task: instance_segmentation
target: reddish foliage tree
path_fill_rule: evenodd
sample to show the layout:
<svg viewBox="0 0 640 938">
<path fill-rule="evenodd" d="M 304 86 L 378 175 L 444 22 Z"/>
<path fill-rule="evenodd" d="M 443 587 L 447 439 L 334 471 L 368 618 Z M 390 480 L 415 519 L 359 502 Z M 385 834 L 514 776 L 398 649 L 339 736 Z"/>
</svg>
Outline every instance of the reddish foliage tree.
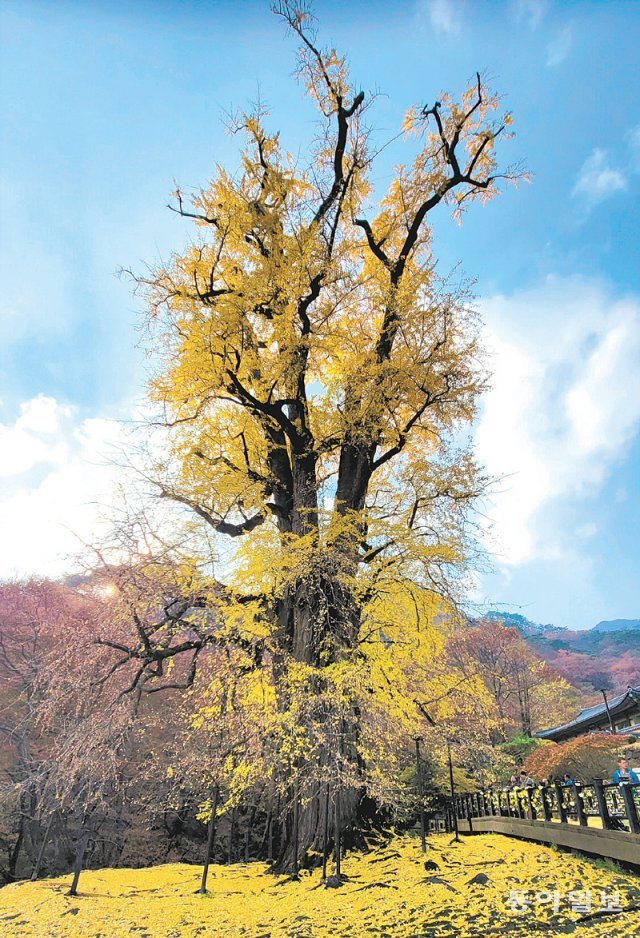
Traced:
<svg viewBox="0 0 640 938">
<path fill-rule="evenodd" d="M 51 736 L 39 724 L 39 718 L 47 702 L 49 677 L 53 662 L 59 658 L 66 645 L 77 643 L 85 646 L 90 618 L 87 600 L 63 584 L 41 579 L 0 584 L 0 733 L 5 743 L 0 749 L 0 793 L 2 797 L 2 809 L 0 813 L 0 840 L 7 860 L 0 873 L 7 882 L 16 879 L 26 849 L 34 858 L 43 835 L 42 777 L 53 746 Z"/>
<path fill-rule="evenodd" d="M 495 705 L 495 724 L 502 739 L 517 731 L 530 735 L 533 729 L 554 720 L 560 723 L 575 708 L 576 693 L 561 676 L 534 653 L 517 629 L 505 627 L 500 621 L 486 620 L 456 631 L 447 644 L 447 655 L 452 667 L 459 671 L 465 678 L 480 677 Z"/>
<path fill-rule="evenodd" d="M 534 778 L 561 778 L 566 772 L 575 780 L 587 782 L 594 778 L 609 779 L 616 767 L 616 760 L 629 744 L 628 736 L 599 733 L 580 736 L 562 743 L 549 743 L 538 748 L 528 757 L 524 764 L 526 771 Z"/>
<path fill-rule="evenodd" d="M 125 780 L 124 757 L 135 726 L 135 700 L 125 696 L 127 673 L 108 683 L 103 678 L 111 670 L 114 651 L 96 641 L 110 619 L 110 591 L 105 591 L 99 578 L 88 578 L 75 585 L 38 579 L 0 584 L 0 732 L 7 742 L 0 758 L 0 842 L 7 858 L 1 874 L 7 882 L 30 873 L 37 877 L 47 849 L 56 869 L 67 865 L 73 853 L 81 862 L 98 820 L 118 804 L 118 794 Z"/>
</svg>

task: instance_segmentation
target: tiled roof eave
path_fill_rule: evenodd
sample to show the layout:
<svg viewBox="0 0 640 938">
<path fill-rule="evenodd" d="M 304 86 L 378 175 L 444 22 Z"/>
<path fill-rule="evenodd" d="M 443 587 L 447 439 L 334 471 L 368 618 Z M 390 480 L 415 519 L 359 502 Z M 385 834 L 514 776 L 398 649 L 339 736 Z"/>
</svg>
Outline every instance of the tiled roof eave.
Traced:
<svg viewBox="0 0 640 938">
<path fill-rule="evenodd" d="M 589 708 L 585 711 L 588 715 L 565 724 L 534 734 L 537 738 L 548 739 L 564 736 L 567 732 L 572 736 L 572 731 L 583 729 L 607 719 L 607 709 L 603 704 L 595 708 Z M 628 705 L 637 706 L 638 702 L 631 697 L 628 691 L 612 700 L 609 704 L 609 711 L 613 717 L 619 716 L 626 711 Z M 634 687 L 630 689 L 640 695 L 640 688 Z M 605 726 L 604 730 L 608 731 Z"/>
</svg>

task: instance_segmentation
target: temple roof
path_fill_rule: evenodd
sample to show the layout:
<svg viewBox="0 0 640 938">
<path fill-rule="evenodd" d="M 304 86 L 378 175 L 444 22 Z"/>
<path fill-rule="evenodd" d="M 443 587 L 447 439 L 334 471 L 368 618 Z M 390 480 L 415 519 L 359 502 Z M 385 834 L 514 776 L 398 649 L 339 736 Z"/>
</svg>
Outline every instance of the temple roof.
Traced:
<svg viewBox="0 0 640 938">
<path fill-rule="evenodd" d="M 582 710 L 574 720 L 562 725 L 534 734 L 537 738 L 548 739 L 554 739 L 558 737 L 578 735 L 581 729 L 587 731 L 590 724 L 599 722 L 601 718 L 607 716 L 607 706 L 603 703 Z M 625 692 L 612 698 L 608 702 L 609 711 L 613 717 L 617 715 L 635 704 L 640 707 L 640 686 L 629 686 Z"/>
</svg>

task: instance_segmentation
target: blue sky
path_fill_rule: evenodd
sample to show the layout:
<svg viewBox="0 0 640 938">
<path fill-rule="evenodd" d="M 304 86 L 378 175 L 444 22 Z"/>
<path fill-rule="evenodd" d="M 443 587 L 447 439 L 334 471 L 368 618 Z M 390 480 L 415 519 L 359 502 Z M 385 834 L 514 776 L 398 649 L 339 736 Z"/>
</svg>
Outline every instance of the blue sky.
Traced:
<svg viewBox="0 0 640 938">
<path fill-rule="evenodd" d="M 507 161 L 524 159 L 534 181 L 467 215 L 459 228 L 443 212 L 434 220 L 441 270 L 460 262 L 475 284 L 495 376 L 477 430 L 477 453 L 502 483 L 485 513 L 493 523 L 494 572 L 479 581 L 476 599 L 521 611 L 538 621 L 588 628 L 601 618 L 639 617 L 638 561 L 640 434 L 640 272 L 637 224 L 640 189 L 640 128 L 639 81 L 640 5 L 629 2 L 546 2 L 542 0 L 421 0 L 417 2 L 317 2 L 321 36 L 348 53 L 356 82 L 366 91 L 381 90 L 373 118 L 380 141 L 395 134 L 408 105 L 431 103 L 442 89 L 459 92 L 477 69 L 489 74 L 516 118 L 517 138 L 504 150 Z M 0 5 L 0 274 L 0 486 L 0 575 L 58 571 L 76 544 L 72 532 L 92 536 L 96 501 L 104 502 L 114 474 L 103 454 L 144 395 L 144 361 L 136 346 L 139 311 L 129 283 L 115 276 L 120 267 L 142 268 L 183 245 L 187 229 L 165 206 L 175 181 L 187 190 L 208 180 L 216 163 L 233 165 L 237 147 L 219 123 L 225 109 L 243 106 L 260 92 L 291 151 L 302 150 L 313 131 L 313 112 L 292 77 L 294 45 L 265 3 L 89 0 L 1 0 Z M 373 177 L 384 188 L 402 148 L 390 148 Z"/>
</svg>

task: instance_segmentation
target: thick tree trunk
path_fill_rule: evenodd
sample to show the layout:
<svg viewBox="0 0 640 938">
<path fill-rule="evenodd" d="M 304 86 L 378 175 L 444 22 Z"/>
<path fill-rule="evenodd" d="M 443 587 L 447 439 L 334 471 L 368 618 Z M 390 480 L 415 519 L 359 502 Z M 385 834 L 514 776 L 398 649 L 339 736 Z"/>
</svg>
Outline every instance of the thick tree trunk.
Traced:
<svg viewBox="0 0 640 938">
<path fill-rule="evenodd" d="M 300 800 L 297 811 L 297 826 L 293 804 L 288 817 L 284 819 L 284 835 L 279 855 L 273 867 L 275 872 L 286 872 L 295 874 L 300 867 L 320 865 L 332 849 L 336 857 L 336 831 L 340 840 L 343 831 L 356 821 L 358 805 L 362 794 L 356 791 L 334 792 L 329 800 L 326 796 L 326 786 L 318 786 L 317 791 L 311 796 Z"/>
<path fill-rule="evenodd" d="M 318 563 L 297 581 L 279 601 L 276 610 L 282 646 L 282 659 L 274 654 L 274 673 L 277 693 L 279 681 L 283 678 L 280 705 L 285 712 L 288 708 L 287 661 L 291 658 L 318 670 L 318 713 L 328 704 L 322 674 L 323 668 L 350 655 L 356 646 L 360 623 L 358 604 L 344 582 L 355 570 L 358 561 L 360 537 L 353 532 L 344 536 L 344 543 L 333 543 L 324 554 L 318 523 L 317 457 L 310 437 L 299 451 L 291 454 L 291 476 L 281 476 L 281 488 L 289 487 L 291 496 L 289 522 L 277 515 L 281 533 L 302 536 L 315 532 L 318 536 Z M 339 757 L 324 748 L 313 752 L 313 763 L 301 767 L 294 778 L 285 780 L 291 787 L 286 811 L 280 822 L 281 837 L 274 868 L 283 872 L 296 873 L 300 865 L 307 863 L 311 850 L 321 859 L 326 847 L 325 829 L 335 831 L 335 817 L 328 818 L 325 791 L 330 772 L 321 770 L 338 761 L 350 763 L 347 775 L 356 779 L 359 773 L 358 740 L 358 715 L 355 711 L 345 727 L 332 734 L 335 746 L 340 748 Z M 370 473 L 370 452 L 354 446 L 342 455 L 338 484 L 343 510 L 357 510 L 363 506 Z M 361 791 L 353 789 L 339 791 L 337 778 L 331 784 L 332 800 L 339 796 L 338 822 L 340 830 L 354 821 Z M 301 428 L 307 425 L 304 412 L 292 409 L 291 416 Z M 314 689 L 310 689 L 310 710 L 312 714 Z M 334 714 L 327 714 L 326 720 L 336 719 Z M 314 713 L 313 720 L 323 720 Z"/>
</svg>

